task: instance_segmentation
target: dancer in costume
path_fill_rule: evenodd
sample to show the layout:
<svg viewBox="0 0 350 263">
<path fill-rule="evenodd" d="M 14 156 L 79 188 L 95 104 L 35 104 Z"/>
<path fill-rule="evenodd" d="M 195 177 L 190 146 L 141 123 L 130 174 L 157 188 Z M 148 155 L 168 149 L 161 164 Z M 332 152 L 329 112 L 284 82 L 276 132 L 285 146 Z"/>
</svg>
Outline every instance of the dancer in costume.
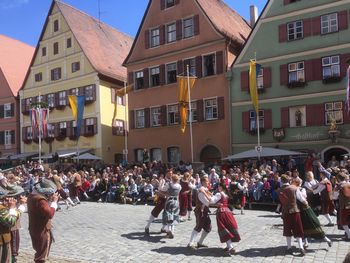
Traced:
<svg viewBox="0 0 350 263">
<path fill-rule="evenodd" d="M 192 200 L 191 195 L 192 191 L 195 187 L 191 182 L 191 177 L 190 173 L 186 172 L 181 180 L 180 179 L 181 191 L 179 196 L 180 212 L 180 222 L 181 222 L 185 221 L 184 217 L 187 215 L 189 207 L 192 207 L 192 203 L 191 205 Z M 189 214 L 189 219 L 190 217 L 190 212 Z"/>
</svg>

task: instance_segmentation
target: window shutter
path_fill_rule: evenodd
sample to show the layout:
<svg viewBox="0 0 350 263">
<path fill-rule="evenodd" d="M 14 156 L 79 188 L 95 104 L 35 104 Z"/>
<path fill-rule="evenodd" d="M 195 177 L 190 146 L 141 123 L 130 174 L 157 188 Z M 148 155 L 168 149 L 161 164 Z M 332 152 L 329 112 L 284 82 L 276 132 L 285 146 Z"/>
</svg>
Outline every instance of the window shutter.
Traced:
<svg viewBox="0 0 350 263">
<path fill-rule="evenodd" d="M 322 80 L 323 78 L 322 66 L 322 62 L 321 58 L 311 59 L 312 63 L 310 64 L 312 64 L 313 76 L 313 80 Z"/>
<path fill-rule="evenodd" d="M 2 131 L 0 133 L 0 145 L 4 145 L 5 139 L 5 133 L 6 132 Z"/>
<path fill-rule="evenodd" d="M 15 104 L 13 103 L 11 103 L 11 117 L 14 117 L 15 109 Z"/>
<path fill-rule="evenodd" d="M 21 108 L 22 114 L 27 114 L 26 107 L 26 102 L 25 104 L 26 100 L 27 99 L 22 99 L 21 102 Z"/>
<path fill-rule="evenodd" d="M 249 72 L 247 71 L 242 71 L 241 74 L 241 91 L 248 91 L 249 89 Z"/>
<path fill-rule="evenodd" d="M 78 95 L 85 95 L 85 87 L 79 87 L 78 90 Z"/>
<path fill-rule="evenodd" d="M 320 16 L 312 18 L 312 33 L 315 37 L 315 35 L 320 35 L 321 33 L 321 17 Z"/>
<path fill-rule="evenodd" d="M 286 64 L 282 64 L 284 65 L 280 65 L 280 84 L 281 86 L 285 86 L 288 85 L 289 80 L 288 79 L 288 65 Z"/>
<path fill-rule="evenodd" d="M 57 78 L 61 79 L 61 68 L 58 68 L 58 75 L 59 77 Z"/>
<path fill-rule="evenodd" d="M 196 104 L 197 103 L 196 107 L 197 105 L 197 121 L 199 122 L 203 122 L 204 120 L 204 108 L 203 101 L 202 99 L 198 100 L 197 100 Z"/>
<path fill-rule="evenodd" d="M 270 88 L 272 85 L 272 78 L 271 67 L 267 67 L 265 68 L 264 66 L 263 71 L 263 84 L 264 88 Z"/>
<path fill-rule="evenodd" d="M 341 76 L 344 77 L 346 76 L 348 67 L 347 60 L 349 60 L 350 58 L 350 54 L 348 53 L 346 54 L 342 54 L 340 57 L 340 62 L 341 72 Z"/>
<path fill-rule="evenodd" d="M 146 108 L 144 109 L 145 123 L 145 128 L 150 128 L 150 108 Z"/>
<path fill-rule="evenodd" d="M 165 25 L 161 25 L 159 29 L 160 39 L 160 45 L 164 45 L 165 43 Z"/>
<path fill-rule="evenodd" d="M 196 74 L 197 78 L 201 78 L 202 76 L 202 56 L 197 56 L 195 60 L 196 60 Z"/>
<path fill-rule="evenodd" d="M 199 35 L 200 33 L 199 17 L 199 15 L 195 15 L 193 19 L 194 25 L 194 35 Z"/>
<path fill-rule="evenodd" d="M 281 127 L 284 128 L 288 128 L 290 126 L 289 123 L 289 107 L 285 107 L 281 108 Z"/>
<path fill-rule="evenodd" d="M 307 82 L 312 81 L 314 80 L 313 75 L 313 70 L 314 72 L 313 65 L 313 61 L 311 60 L 307 60 L 304 62 L 305 68 L 305 81 Z"/>
<path fill-rule="evenodd" d="M 162 105 L 161 108 L 161 124 L 162 126 L 166 126 L 167 124 L 167 107 L 166 105 Z"/>
<path fill-rule="evenodd" d="M 177 20 L 176 23 L 176 36 L 177 40 L 181 40 L 182 38 L 182 20 L 180 19 L 181 20 Z"/>
<path fill-rule="evenodd" d="M 4 118 L 4 105 L 0 105 L 0 118 Z"/>
<path fill-rule="evenodd" d="M 165 9 L 165 1 L 167 0 L 160 0 L 160 9 L 163 10 Z"/>
<path fill-rule="evenodd" d="M 112 86 L 111 91 L 111 103 L 115 104 L 116 102 L 116 88 L 113 88 Z"/>
<path fill-rule="evenodd" d="M 149 30 L 145 30 L 145 49 L 149 49 L 150 47 L 150 32 Z"/>
<path fill-rule="evenodd" d="M 288 41 L 287 40 L 287 25 L 285 24 L 281 24 L 283 25 L 279 25 L 279 41 L 280 43 Z"/>
<path fill-rule="evenodd" d="M 58 107 L 59 105 L 59 92 L 56 92 L 54 95 L 55 106 Z"/>
<path fill-rule="evenodd" d="M 16 142 L 15 137 L 15 132 L 13 129 L 11 132 L 11 144 L 15 144 L 15 140 Z"/>
<path fill-rule="evenodd" d="M 54 80 L 54 72 L 55 71 L 51 70 L 51 80 Z"/>
<path fill-rule="evenodd" d="M 92 88 L 92 95 L 93 101 L 96 101 L 96 85 L 94 84 Z"/>
<path fill-rule="evenodd" d="M 28 140 L 27 139 L 27 132 L 26 134 L 27 127 L 22 127 L 22 141 Z"/>
<path fill-rule="evenodd" d="M 310 18 L 306 19 L 304 19 L 303 22 L 303 29 L 304 37 L 308 37 L 312 35 L 312 19 Z"/>
<path fill-rule="evenodd" d="M 182 75 L 184 76 L 188 74 L 185 74 L 184 68 L 184 64 L 183 60 L 178 60 L 177 65 L 177 75 Z"/>
<path fill-rule="evenodd" d="M 324 126 L 325 124 L 325 115 L 324 104 L 313 104 L 311 105 L 307 105 L 306 108 L 306 125 L 309 126 Z"/>
<path fill-rule="evenodd" d="M 250 112 L 248 111 L 244 112 L 242 112 L 242 127 L 243 131 L 248 132 L 250 131 Z"/>
<path fill-rule="evenodd" d="M 190 61 L 191 60 L 187 59 L 183 61 L 183 71 L 187 76 L 187 65 L 190 66 Z"/>
<path fill-rule="evenodd" d="M 338 13 L 338 20 L 339 26 L 339 30 L 344 30 L 348 29 L 348 13 L 345 9 L 345 11 L 342 11 Z"/>
<path fill-rule="evenodd" d="M 92 123 L 94 123 L 93 130 L 94 128 L 94 133 L 92 134 L 96 135 L 98 133 L 97 122 L 97 117 L 93 118 L 94 122 Z"/>
<path fill-rule="evenodd" d="M 344 101 L 343 104 L 343 123 L 346 124 L 350 124 L 350 113 L 348 113 L 348 112 L 345 105 L 346 105 L 346 101 Z"/>
<path fill-rule="evenodd" d="M 67 137 L 72 137 L 73 135 L 73 129 L 74 129 L 73 125 L 73 121 L 67 121 Z"/>
<path fill-rule="evenodd" d="M 217 101 L 218 103 L 218 119 L 222 120 L 223 119 L 225 118 L 225 110 L 224 101 L 224 97 L 218 97 Z"/>
<path fill-rule="evenodd" d="M 147 68 L 146 67 L 143 71 L 144 84 L 144 88 L 149 88 L 149 69 Z"/>
<path fill-rule="evenodd" d="M 59 137 L 59 123 L 56 123 L 51 125 L 54 125 L 54 136 L 55 138 Z"/>
<path fill-rule="evenodd" d="M 160 85 L 165 85 L 165 65 L 163 64 L 159 66 L 160 70 L 160 79 L 159 77 L 160 81 Z"/>
<path fill-rule="evenodd" d="M 272 110 L 270 109 L 265 109 L 264 112 L 264 128 L 267 129 L 272 129 Z"/>
<path fill-rule="evenodd" d="M 223 51 L 217 51 L 216 54 L 216 73 L 218 74 L 222 74 L 224 71 L 224 60 Z"/>
<path fill-rule="evenodd" d="M 134 110 L 130 110 L 129 113 L 129 128 L 131 129 L 135 129 L 135 112 Z"/>
</svg>

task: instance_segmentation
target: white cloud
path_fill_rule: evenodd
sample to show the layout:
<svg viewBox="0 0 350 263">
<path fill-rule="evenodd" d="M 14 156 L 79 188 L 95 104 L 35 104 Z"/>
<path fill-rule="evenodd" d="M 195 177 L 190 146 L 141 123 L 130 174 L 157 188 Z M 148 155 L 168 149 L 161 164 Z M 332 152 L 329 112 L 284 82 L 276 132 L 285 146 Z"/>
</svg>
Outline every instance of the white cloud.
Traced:
<svg viewBox="0 0 350 263">
<path fill-rule="evenodd" d="M 15 8 L 28 3 L 30 1 L 28 0 L 0 0 L 0 8 L 3 9 L 8 9 Z"/>
</svg>

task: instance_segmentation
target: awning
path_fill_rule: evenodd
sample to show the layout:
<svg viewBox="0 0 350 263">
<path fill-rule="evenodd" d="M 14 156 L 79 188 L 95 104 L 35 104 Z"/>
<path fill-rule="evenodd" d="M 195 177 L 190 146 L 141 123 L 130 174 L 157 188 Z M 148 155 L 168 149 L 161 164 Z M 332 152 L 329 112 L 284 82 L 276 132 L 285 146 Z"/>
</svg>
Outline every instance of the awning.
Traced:
<svg viewBox="0 0 350 263">
<path fill-rule="evenodd" d="M 274 148 L 263 147 L 261 154 L 260 152 L 260 157 L 270 157 L 289 156 L 300 156 L 307 155 L 307 153 L 298 152 L 280 149 Z M 227 157 L 222 160 L 238 160 L 243 159 L 258 158 L 258 154 L 255 149 L 251 149 L 253 150 L 250 150 L 233 155 Z"/>
<path fill-rule="evenodd" d="M 53 158 L 53 154 L 52 153 L 50 154 L 46 154 L 42 156 L 41 155 L 41 159 L 49 159 Z M 39 156 L 35 157 L 32 159 L 39 159 Z"/>
<path fill-rule="evenodd" d="M 31 152 L 27 153 L 23 153 L 15 155 L 10 156 L 10 160 L 17 160 L 24 159 L 36 156 L 38 155 L 38 152 Z"/>
<path fill-rule="evenodd" d="M 57 153 L 58 157 L 61 158 L 67 158 L 77 155 L 77 149 L 71 149 L 67 150 L 58 150 Z M 79 155 L 81 155 L 92 150 L 93 149 L 79 149 L 78 152 Z"/>
<path fill-rule="evenodd" d="M 10 160 L 10 156 L 12 155 L 2 155 L 4 156 L 0 157 L 0 160 Z"/>
<path fill-rule="evenodd" d="M 72 159 L 77 160 L 79 159 L 80 160 L 101 160 L 103 159 L 99 157 L 89 153 L 84 153 L 86 154 L 79 155 L 79 157 L 75 157 Z"/>
</svg>

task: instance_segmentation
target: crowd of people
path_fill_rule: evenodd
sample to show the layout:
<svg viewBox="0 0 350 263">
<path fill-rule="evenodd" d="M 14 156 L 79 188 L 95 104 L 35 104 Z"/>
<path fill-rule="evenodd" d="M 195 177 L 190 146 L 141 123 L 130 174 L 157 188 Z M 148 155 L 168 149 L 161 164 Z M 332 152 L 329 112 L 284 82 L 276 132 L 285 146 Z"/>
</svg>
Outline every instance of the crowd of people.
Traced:
<svg viewBox="0 0 350 263">
<path fill-rule="evenodd" d="M 151 223 L 162 213 L 163 226 L 161 230 L 169 238 L 174 238 L 176 223 L 192 219 L 192 210 L 196 219 L 196 224 L 187 247 L 194 249 L 205 247 L 203 241 L 211 230 L 209 207 L 215 207 L 220 240 L 227 245 L 225 254 L 230 255 L 234 253 L 233 242 L 237 242 L 241 239 L 235 219 L 231 211 L 237 208 L 242 215 L 247 202 L 270 202 L 276 204 L 276 212 L 281 213 L 284 221 L 284 234 L 287 238 L 287 252 L 291 253 L 291 234 L 296 237 L 300 246 L 300 254 L 304 254 L 308 244 L 307 237 L 323 239 L 331 246 L 332 242 L 325 236 L 317 217 L 321 213 L 328 221 L 327 226 L 334 226 L 335 222 L 333 218 L 336 215 L 338 227 L 345 231 L 345 240 L 350 240 L 350 202 L 349 183 L 350 161 L 346 157 L 340 162 L 334 158 L 324 165 L 316 158 L 310 155 L 304 162 L 304 172 L 300 173 L 297 168 L 297 161 L 291 157 L 284 159 L 271 159 L 253 160 L 236 163 L 226 163 L 210 167 L 197 173 L 193 171 L 191 164 L 181 162 L 175 167 L 168 166 L 160 162 L 150 162 L 124 167 L 120 165 L 102 165 L 91 167 L 83 165 L 44 165 L 37 162 L 29 162 L 9 171 L 0 174 L 0 197 L 3 201 L 3 205 L 0 209 L 0 217 L 12 215 L 12 223 L 18 221 L 28 197 L 28 208 L 30 223 L 30 234 L 37 243 L 33 242 L 33 246 L 36 251 L 35 262 L 45 262 L 51 242 L 50 221 L 56 210 L 79 205 L 81 201 L 110 202 L 117 202 L 125 204 L 156 204 L 145 226 L 145 235 L 149 234 Z M 7 239 L 12 246 L 2 247 L 2 253 L 11 251 L 13 263 L 18 255 L 18 230 L 11 238 Z M 39 216 L 33 212 L 38 206 L 40 213 L 46 213 L 46 221 L 42 221 L 42 230 L 36 229 Z M 13 188 L 24 190 L 17 191 L 18 203 L 13 198 Z M 15 230 L 15 226 L 5 222 L 5 227 Z M 202 235 L 197 243 L 196 240 L 201 231 Z"/>
</svg>

